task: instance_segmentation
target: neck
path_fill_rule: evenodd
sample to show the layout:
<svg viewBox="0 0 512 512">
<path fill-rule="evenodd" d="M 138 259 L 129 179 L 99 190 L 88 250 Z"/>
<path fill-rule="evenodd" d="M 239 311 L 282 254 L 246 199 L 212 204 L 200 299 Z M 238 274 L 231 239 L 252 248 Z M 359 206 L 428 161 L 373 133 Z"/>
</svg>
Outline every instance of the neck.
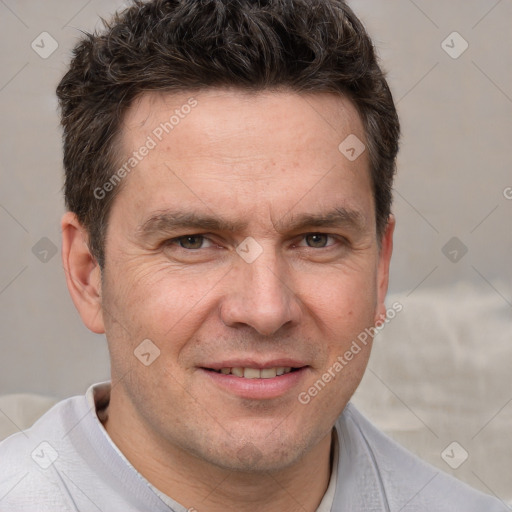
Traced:
<svg viewBox="0 0 512 512">
<path fill-rule="evenodd" d="M 332 437 L 330 432 L 298 461 L 291 466 L 277 472 L 255 473 L 233 472 L 209 463 L 161 439 L 144 427 L 142 423 L 134 420 L 129 404 L 115 400 L 111 400 L 104 423 L 105 428 L 113 441 L 138 472 L 160 491 L 191 510 L 214 512 L 224 512 L 228 510 L 236 510 L 240 512 L 260 512 L 263 508 L 268 512 L 314 512 L 319 505 L 328 486 L 331 472 L 331 462 L 330 458 Z"/>
</svg>

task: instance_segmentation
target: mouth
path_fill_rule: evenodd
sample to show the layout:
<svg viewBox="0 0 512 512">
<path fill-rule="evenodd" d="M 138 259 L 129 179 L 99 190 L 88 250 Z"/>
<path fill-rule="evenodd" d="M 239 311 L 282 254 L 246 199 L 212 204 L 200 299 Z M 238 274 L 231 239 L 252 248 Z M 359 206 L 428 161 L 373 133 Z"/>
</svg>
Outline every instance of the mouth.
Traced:
<svg viewBox="0 0 512 512">
<path fill-rule="evenodd" d="M 311 369 L 310 366 L 288 360 L 265 364 L 246 361 L 244 365 L 242 361 L 232 362 L 230 366 L 227 362 L 217 364 L 212 367 L 199 367 L 201 374 L 206 377 L 208 385 L 213 385 L 217 390 L 246 399 L 259 400 L 265 400 L 288 396 L 293 396 L 301 390 L 307 380 Z"/>
<path fill-rule="evenodd" d="M 301 369 L 300 367 L 289 367 L 280 366 L 276 367 L 264 368 L 242 367 L 224 367 L 219 369 L 205 368 L 205 370 L 224 375 L 233 375 L 240 378 L 251 379 L 269 379 L 282 376 Z"/>
</svg>

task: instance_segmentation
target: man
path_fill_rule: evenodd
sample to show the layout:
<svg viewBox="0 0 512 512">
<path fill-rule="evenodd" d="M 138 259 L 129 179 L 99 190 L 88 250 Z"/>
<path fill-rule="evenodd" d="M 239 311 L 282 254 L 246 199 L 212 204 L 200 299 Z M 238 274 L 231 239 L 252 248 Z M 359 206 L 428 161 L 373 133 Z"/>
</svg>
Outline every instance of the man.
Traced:
<svg viewBox="0 0 512 512">
<path fill-rule="evenodd" d="M 348 403 L 363 375 L 371 349 L 371 338 L 355 345 L 362 332 L 371 332 L 386 319 L 385 299 L 394 223 L 390 210 L 399 128 L 393 101 L 366 32 L 351 10 L 340 0 L 235 0 L 135 2 L 99 34 L 86 36 L 77 46 L 71 66 L 58 88 L 64 131 L 65 192 L 68 211 L 63 218 L 63 262 L 70 294 L 87 328 L 106 335 L 111 358 L 111 382 L 92 386 L 85 395 L 60 402 L 29 430 L 11 437 L 0 445 L 0 510 L 203 511 L 485 511 L 506 510 L 500 504 L 418 460 L 375 429 Z"/>
</svg>

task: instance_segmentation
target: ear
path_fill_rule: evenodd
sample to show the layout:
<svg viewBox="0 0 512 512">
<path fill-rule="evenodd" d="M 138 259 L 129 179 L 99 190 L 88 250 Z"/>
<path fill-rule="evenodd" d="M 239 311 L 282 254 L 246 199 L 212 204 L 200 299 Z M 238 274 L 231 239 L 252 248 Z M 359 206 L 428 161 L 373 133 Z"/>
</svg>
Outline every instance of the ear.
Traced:
<svg viewBox="0 0 512 512">
<path fill-rule="evenodd" d="M 374 322 L 379 320 L 383 321 L 386 317 L 386 311 L 385 300 L 388 288 L 389 280 L 389 269 L 393 246 L 393 236 L 395 225 L 395 220 L 394 215 L 390 214 L 386 228 L 381 240 L 377 273 L 377 295 L 378 299 Z"/>
<path fill-rule="evenodd" d="M 88 234 L 78 220 L 75 214 L 68 211 L 62 218 L 61 224 L 62 232 L 62 260 L 68 289 L 72 299 L 85 325 L 93 332 L 100 334 L 105 332 L 102 314 L 101 301 L 101 270 L 96 260 L 91 253 L 88 246 Z"/>
</svg>

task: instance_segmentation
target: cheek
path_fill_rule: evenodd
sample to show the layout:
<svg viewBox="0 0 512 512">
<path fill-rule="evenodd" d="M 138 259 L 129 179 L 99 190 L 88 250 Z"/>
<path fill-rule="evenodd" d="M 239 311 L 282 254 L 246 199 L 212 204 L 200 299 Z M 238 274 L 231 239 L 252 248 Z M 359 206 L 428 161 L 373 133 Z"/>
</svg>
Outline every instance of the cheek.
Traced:
<svg viewBox="0 0 512 512">
<path fill-rule="evenodd" d="M 314 408 L 318 408 L 319 414 L 332 415 L 330 407 L 336 404 L 339 410 L 347 403 L 362 378 L 370 355 L 372 338 L 368 334 L 368 328 L 372 326 L 376 305 L 376 289 L 375 276 L 369 268 L 367 272 L 333 272 L 329 279 L 324 279 L 321 286 L 312 286 L 312 282 L 305 282 L 305 294 L 311 317 L 315 319 L 315 327 L 317 331 L 318 351 L 323 353 L 320 365 L 314 378 L 315 383 L 324 375 L 329 382 L 318 398 L 314 400 Z M 313 395 L 316 389 L 312 389 Z"/>
<path fill-rule="evenodd" d="M 366 327 L 368 323 L 373 321 L 373 317 L 377 303 L 377 294 L 376 275 L 374 269 L 344 269 L 334 269 L 326 275 L 301 275 L 300 280 L 301 297 L 312 313 L 340 334 L 340 327 L 350 328 L 350 326 L 357 328 Z"/>
<path fill-rule="evenodd" d="M 179 345 L 181 340 L 186 340 L 201 323 L 201 319 L 206 315 L 206 311 L 213 306 L 215 283 L 219 280 L 218 276 L 206 276 L 192 275 L 181 269 L 171 269 L 164 263 L 141 264 L 134 261 L 127 264 L 119 265 L 109 274 L 104 287 L 104 308 L 110 312 L 111 319 L 115 319 L 124 332 L 112 331 L 114 321 L 110 323 L 110 334 L 107 326 L 107 336 L 115 341 L 116 337 L 128 338 L 134 343 L 147 338 L 151 339 L 161 348 L 171 349 Z M 172 345 L 169 344 L 169 339 L 173 341 Z"/>
</svg>

